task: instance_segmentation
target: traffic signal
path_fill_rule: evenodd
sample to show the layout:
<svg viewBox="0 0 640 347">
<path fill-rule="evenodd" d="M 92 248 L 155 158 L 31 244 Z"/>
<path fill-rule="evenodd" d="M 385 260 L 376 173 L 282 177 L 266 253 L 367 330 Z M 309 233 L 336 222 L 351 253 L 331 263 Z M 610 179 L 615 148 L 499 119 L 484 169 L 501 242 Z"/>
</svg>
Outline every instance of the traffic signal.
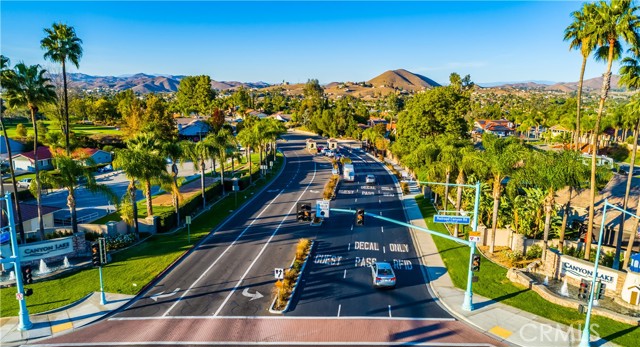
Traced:
<svg viewBox="0 0 640 347">
<path fill-rule="evenodd" d="M 29 284 L 33 283 L 31 265 L 26 265 L 22 267 L 22 271 L 23 281 L 25 284 Z"/>
<path fill-rule="evenodd" d="M 30 288 L 24 288 L 24 294 L 25 296 L 29 296 L 33 294 L 33 290 Z"/>
<path fill-rule="evenodd" d="M 473 272 L 477 272 L 480 271 L 481 258 L 479 254 L 473 254 L 472 259 L 472 264 L 471 269 Z"/>
<path fill-rule="evenodd" d="M 98 247 L 99 253 L 100 265 L 106 265 L 107 263 L 107 253 L 106 238 L 102 237 L 98 239 Z"/>
<path fill-rule="evenodd" d="M 304 221 L 304 207 L 303 209 L 304 204 L 302 203 L 298 203 L 297 208 L 297 221 Z"/>
<path fill-rule="evenodd" d="M 312 219 L 311 210 L 311 206 L 309 203 L 305 203 L 302 205 L 303 213 L 303 220 L 307 222 L 310 222 Z"/>
<path fill-rule="evenodd" d="M 599 300 L 603 298 L 605 295 L 606 284 L 602 283 L 601 281 L 597 281 L 596 285 L 595 296 L 595 300 Z"/>
<path fill-rule="evenodd" d="M 92 262 L 93 266 L 101 266 L 99 245 L 97 243 L 93 243 L 91 246 L 91 252 Z"/>
<path fill-rule="evenodd" d="M 581 280 L 578 296 L 579 299 L 587 299 L 589 295 L 589 284 L 586 280 L 582 279 Z"/>
<path fill-rule="evenodd" d="M 363 209 L 357 209 L 356 214 L 356 225 L 361 226 L 363 226 L 365 221 L 365 210 Z"/>
</svg>

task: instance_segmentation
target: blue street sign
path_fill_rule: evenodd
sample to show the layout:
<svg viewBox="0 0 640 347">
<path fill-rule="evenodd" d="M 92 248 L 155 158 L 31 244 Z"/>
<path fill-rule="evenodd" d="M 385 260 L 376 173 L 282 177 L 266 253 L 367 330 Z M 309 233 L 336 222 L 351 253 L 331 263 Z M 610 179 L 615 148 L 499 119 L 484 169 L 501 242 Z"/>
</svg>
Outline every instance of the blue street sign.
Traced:
<svg viewBox="0 0 640 347">
<path fill-rule="evenodd" d="M 467 216 L 461 216 L 439 215 L 434 215 L 434 222 L 437 223 L 459 224 L 470 224 L 471 217 Z"/>
</svg>

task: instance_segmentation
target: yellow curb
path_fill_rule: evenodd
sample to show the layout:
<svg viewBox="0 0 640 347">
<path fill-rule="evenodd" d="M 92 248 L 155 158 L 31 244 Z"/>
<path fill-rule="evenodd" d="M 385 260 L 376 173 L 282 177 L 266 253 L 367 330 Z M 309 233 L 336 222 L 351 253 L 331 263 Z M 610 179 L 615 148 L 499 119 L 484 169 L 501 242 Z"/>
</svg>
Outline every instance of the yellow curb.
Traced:
<svg viewBox="0 0 640 347">
<path fill-rule="evenodd" d="M 504 339 L 505 339 L 512 335 L 512 332 L 503 328 L 499 326 L 495 326 L 488 331 L 493 334 L 501 337 Z"/>
<path fill-rule="evenodd" d="M 65 322 L 67 323 L 58 324 L 51 327 L 51 330 L 53 334 L 66 330 L 74 328 L 72 322 Z"/>
</svg>

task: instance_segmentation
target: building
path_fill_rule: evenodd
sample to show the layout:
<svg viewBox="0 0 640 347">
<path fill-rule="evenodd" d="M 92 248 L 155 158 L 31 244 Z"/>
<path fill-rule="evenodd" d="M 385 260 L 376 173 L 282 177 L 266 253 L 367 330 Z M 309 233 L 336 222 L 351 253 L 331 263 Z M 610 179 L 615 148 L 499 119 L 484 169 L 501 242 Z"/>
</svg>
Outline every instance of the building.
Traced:
<svg viewBox="0 0 640 347">
<path fill-rule="evenodd" d="M 551 127 L 550 126 L 549 130 L 552 134 L 555 137 L 561 135 L 567 134 L 571 134 L 573 132 L 572 131 L 560 125 L 555 125 Z"/>
<path fill-rule="evenodd" d="M 23 222 L 23 230 L 26 232 L 37 232 L 39 227 L 38 212 L 37 205 L 35 205 L 24 203 L 19 204 Z M 62 208 L 42 205 L 42 209 L 43 223 L 45 228 L 54 228 L 54 213 Z M 12 204 L 14 212 L 14 222 L 18 223 L 16 210 L 15 209 L 15 204 Z M 6 217 L 2 216 L 2 226 L 7 225 Z"/>
<path fill-rule="evenodd" d="M 276 113 L 277 114 L 272 115 L 273 118 L 279 121 L 286 123 L 290 122 L 292 118 L 292 116 L 288 114 L 284 114 L 280 112 Z"/>
<path fill-rule="evenodd" d="M 176 121 L 178 129 L 178 135 L 180 139 L 186 140 L 190 140 L 196 142 L 207 136 L 212 129 L 210 125 L 206 121 L 202 119 L 184 118 L 177 118 Z"/>
<path fill-rule="evenodd" d="M 515 134 L 516 128 L 515 124 L 510 121 L 505 119 L 499 120 L 479 120 L 475 121 L 474 126 L 474 132 L 478 134 L 489 133 L 493 134 L 499 137 L 503 137 L 512 136 Z"/>
<path fill-rule="evenodd" d="M 9 138 L 9 147 L 11 150 L 12 154 L 21 153 L 24 151 L 24 146 L 25 145 L 20 142 L 13 140 Z M 0 136 L 0 159 L 2 160 L 6 160 L 8 155 L 8 151 L 6 145 L 6 141 L 4 136 Z"/>
<path fill-rule="evenodd" d="M 368 124 L 370 127 L 374 127 L 379 124 L 385 125 L 384 126 L 385 130 L 386 129 L 388 123 L 386 119 L 380 118 L 371 117 L 368 122 Z"/>
<path fill-rule="evenodd" d="M 33 151 L 28 151 L 13 156 L 12 159 L 13 164 L 16 171 L 21 170 L 19 171 L 35 172 L 35 157 Z M 48 147 L 44 146 L 37 147 L 38 166 L 39 170 L 49 170 L 53 169 L 52 159 L 52 155 Z"/>
<path fill-rule="evenodd" d="M 89 148 L 83 148 L 75 150 L 84 156 L 91 158 L 93 162 L 92 165 L 100 165 L 111 164 L 112 160 L 112 156 L 111 153 L 99 149 Z M 85 165 L 89 164 L 88 160 Z"/>
</svg>

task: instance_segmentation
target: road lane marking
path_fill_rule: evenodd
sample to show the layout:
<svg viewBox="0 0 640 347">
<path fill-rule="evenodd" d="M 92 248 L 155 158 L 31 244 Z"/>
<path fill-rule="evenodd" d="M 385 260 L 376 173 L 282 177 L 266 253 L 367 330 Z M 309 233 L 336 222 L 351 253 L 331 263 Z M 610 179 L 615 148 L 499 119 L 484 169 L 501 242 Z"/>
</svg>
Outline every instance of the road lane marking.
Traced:
<svg viewBox="0 0 640 347">
<path fill-rule="evenodd" d="M 264 252 L 265 250 L 284 222 L 289 216 L 299 201 L 302 197 L 307 191 L 314 180 L 316 175 L 316 171 L 317 165 L 314 164 L 314 172 L 312 177 L 310 181 L 305 189 L 299 196 L 296 201 L 292 204 L 288 212 L 284 216 L 269 238 L 264 245 L 258 254 L 246 270 L 240 279 L 229 293 L 214 315 L 217 316 L 228 301 L 238 288 L 249 272 Z"/>
<path fill-rule="evenodd" d="M 348 251 L 350 251 L 350 242 L 348 245 Z"/>
<path fill-rule="evenodd" d="M 353 231 L 353 225 L 351 225 L 351 231 Z"/>
<path fill-rule="evenodd" d="M 184 292 L 165 312 L 162 316 L 166 316 L 189 292 L 199 282 L 204 278 L 207 274 L 218 262 L 237 242 L 244 234 L 262 215 L 277 199 L 284 191 L 283 189 L 264 207 L 257 217 L 253 219 L 251 223 L 242 231 L 230 245 L 225 248 L 225 249 L 206 270 L 202 272 L 202 273 Z M 300 167 L 298 167 L 294 176 L 298 174 Z M 315 165 L 314 167 L 314 178 L 315 176 Z"/>
<path fill-rule="evenodd" d="M 386 254 L 386 248 L 387 247 L 383 246 L 383 253 Z"/>
<path fill-rule="evenodd" d="M 332 316 L 216 316 L 218 317 L 210 316 L 156 316 L 154 317 L 116 317 L 108 318 L 109 321 L 113 320 L 116 321 L 134 321 L 157 320 L 212 320 L 233 319 L 256 320 L 268 319 L 285 320 L 289 319 L 294 320 L 323 320 L 336 319 Z M 357 320 L 361 319 L 370 320 L 390 320 L 425 321 L 457 321 L 453 318 L 422 318 L 400 317 L 392 317 L 392 320 L 385 316 L 341 316 L 340 320 Z"/>
<path fill-rule="evenodd" d="M 381 228 L 381 232 L 384 233 L 384 229 L 382 225 Z"/>
<path fill-rule="evenodd" d="M 391 308 L 391 307 L 389 304 L 388 307 L 389 317 L 392 317 Z"/>
<path fill-rule="evenodd" d="M 346 275 L 347 271 L 345 268 L 343 278 L 346 278 Z"/>
<path fill-rule="evenodd" d="M 338 309 L 337 317 L 340 317 L 341 308 L 341 304 L 339 304 Z"/>
</svg>

